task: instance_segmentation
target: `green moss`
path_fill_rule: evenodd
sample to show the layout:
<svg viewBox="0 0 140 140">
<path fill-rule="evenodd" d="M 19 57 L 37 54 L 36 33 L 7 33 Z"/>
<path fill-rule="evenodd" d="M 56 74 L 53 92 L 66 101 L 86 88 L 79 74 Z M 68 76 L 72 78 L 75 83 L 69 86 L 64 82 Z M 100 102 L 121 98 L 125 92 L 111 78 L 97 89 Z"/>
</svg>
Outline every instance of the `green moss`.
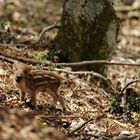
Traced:
<svg viewBox="0 0 140 140">
<path fill-rule="evenodd" d="M 40 60 L 45 60 L 46 58 L 46 52 L 42 51 L 34 51 L 33 54 L 34 58 Z"/>
</svg>

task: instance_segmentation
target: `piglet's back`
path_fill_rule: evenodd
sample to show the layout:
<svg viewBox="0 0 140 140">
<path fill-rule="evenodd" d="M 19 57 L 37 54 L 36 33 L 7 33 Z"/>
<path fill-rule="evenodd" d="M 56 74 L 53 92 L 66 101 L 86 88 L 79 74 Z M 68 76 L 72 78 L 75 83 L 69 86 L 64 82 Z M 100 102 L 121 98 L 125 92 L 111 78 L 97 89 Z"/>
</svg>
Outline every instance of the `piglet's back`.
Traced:
<svg viewBox="0 0 140 140">
<path fill-rule="evenodd" d="M 27 86 L 31 86 L 36 89 L 39 90 L 43 91 L 44 89 L 44 92 L 46 88 L 48 88 L 52 90 L 58 89 L 61 84 L 62 77 L 61 77 L 57 74 L 53 72 L 44 70 L 31 70 L 28 75 L 28 82 L 26 82 L 30 84 Z"/>
</svg>

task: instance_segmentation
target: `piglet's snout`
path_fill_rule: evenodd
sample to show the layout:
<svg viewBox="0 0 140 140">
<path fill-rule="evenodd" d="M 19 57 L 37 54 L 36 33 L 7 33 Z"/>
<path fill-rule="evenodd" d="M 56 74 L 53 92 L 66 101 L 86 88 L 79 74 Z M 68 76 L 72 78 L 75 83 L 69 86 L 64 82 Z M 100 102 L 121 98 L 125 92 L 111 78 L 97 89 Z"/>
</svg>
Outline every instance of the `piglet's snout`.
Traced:
<svg viewBox="0 0 140 140">
<path fill-rule="evenodd" d="M 16 74 L 15 79 L 16 82 L 20 82 L 23 78 L 23 75 L 21 74 Z"/>
</svg>

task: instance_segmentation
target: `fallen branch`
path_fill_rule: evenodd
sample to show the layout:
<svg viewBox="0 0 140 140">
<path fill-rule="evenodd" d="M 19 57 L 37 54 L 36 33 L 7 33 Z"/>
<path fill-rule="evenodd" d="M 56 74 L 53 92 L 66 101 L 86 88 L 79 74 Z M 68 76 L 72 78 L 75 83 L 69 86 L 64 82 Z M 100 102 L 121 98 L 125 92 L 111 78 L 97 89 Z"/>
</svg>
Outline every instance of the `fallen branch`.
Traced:
<svg viewBox="0 0 140 140">
<path fill-rule="evenodd" d="M 38 60 L 31 59 L 22 57 L 14 56 L 4 53 L 6 52 L 0 51 L 0 59 L 3 60 L 8 61 L 6 62 L 14 63 L 16 59 L 17 60 L 25 63 L 29 63 L 34 65 L 39 64 L 40 64 L 44 63 Z"/>
<path fill-rule="evenodd" d="M 71 115 L 67 116 L 41 116 L 41 119 L 56 119 L 54 120 L 61 119 L 75 119 L 80 118 L 85 119 L 85 117 L 84 116 L 80 116 Z"/>
<path fill-rule="evenodd" d="M 98 134 L 93 134 L 83 133 L 79 133 L 77 134 L 73 134 L 71 135 L 76 137 L 83 136 L 87 137 L 85 136 L 90 137 L 93 139 L 94 138 L 98 140 L 98 139 L 101 140 L 124 140 L 122 139 L 110 139 L 109 137 L 100 135 Z"/>
<path fill-rule="evenodd" d="M 16 61 L 12 59 L 4 56 L 0 55 L 0 60 L 3 60 L 13 64 L 13 63 Z"/>
<path fill-rule="evenodd" d="M 2 51 L 0 51 L 0 55 L 2 55 L 9 58 L 20 61 L 25 63 L 29 63 L 34 65 L 39 64 L 41 64 L 45 66 L 52 66 L 50 65 L 59 66 L 67 66 L 76 67 L 85 65 L 98 64 L 113 65 L 121 65 L 136 66 L 140 66 L 140 63 L 136 63 L 120 62 L 113 62 L 105 60 L 98 60 L 84 61 L 80 62 L 68 63 L 51 63 L 47 61 L 43 61 L 32 59 L 21 57 L 9 55 L 5 53 Z"/>
<path fill-rule="evenodd" d="M 140 9 L 140 6 L 134 7 L 136 6 L 116 6 L 115 9 L 115 11 L 119 12 L 123 12 L 123 11 L 127 12 L 131 11 L 138 10 Z"/>
<path fill-rule="evenodd" d="M 105 60 L 93 60 L 89 61 L 84 61 L 80 62 L 68 63 L 54 63 L 54 65 L 61 66 L 77 66 L 75 67 L 79 66 L 88 65 L 94 64 L 98 64 L 113 65 L 121 65 L 136 66 L 140 66 L 140 63 L 135 63 L 121 62 L 113 62 Z"/>
<path fill-rule="evenodd" d="M 61 72 L 67 73 L 75 75 L 94 75 L 96 77 L 100 77 L 106 81 L 108 79 L 100 74 L 96 73 L 92 71 L 71 71 L 63 69 L 55 68 L 51 68 L 56 71 Z M 46 67 L 45 69 L 47 69 Z"/>
<path fill-rule="evenodd" d="M 88 133 L 78 133 L 78 134 L 72 134 L 72 136 L 79 137 L 79 136 L 88 136 L 88 137 L 92 137 L 93 138 L 94 137 L 94 138 L 99 138 L 99 136 L 95 134 L 88 134 Z M 70 136 L 71 136 L 71 135 Z"/>
<path fill-rule="evenodd" d="M 128 128 L 128 125 L 125 123 L 120 122 L 117 120 L 112 120 L 113 122 L 119 125 L 124 128 Z"/>
<path fill-rule="evenodd" d="M 91 81 L 92 80 L 96 80 L 100 82 L 100 87 L 103 89 L 106 96 L 107 97 L 110 99 L 111 99 L 113 98 L 109 95 L 113 95 L 119 92 L 113 88 L 110 83 L 108 79 L 102 75 L 98 73 L 91 71 L 71 71 L 63 69 L 56 68 L 52 68 L 52 70 L 66 73 L 76 75 L 92 75 Z M 49 68 L 43 67 L 46 69 L 47 69 Z"/>
<path fill-rule="evenodd" d="M 34 65 L 39 64 L 43 64 L 45 66 L 51 65 L 60 66 L 77 66 L 75 67 L 80 66 L 94 64 L 99 64 L 114 65 L 121 65 L 136 66 L 140 66 L 140 63 L 136 63 L 120 62 L 112 62 L 105 60 L 98 60 L 84 61 L 80 62 L 68 63 L 51 63 L 47 61 L 41 61 L 33 59 L 32 59 L 21 57 L 9 55 L 2 51 L 0 51 L 0 55 L 2 55 L 9 58 L 20 61 L 25 63 L 29 63 Z"/>
<path fill-rule="evenodd" d="M 21 43 L 17 44 L 12 44 L 0 43 L 0 46 L 6 47 L 10 47 L 8 48 L 12 49 L 12 46 L 22 46 L 20 47 L 28 46 L 25 44 L 19 44 Z M 19 49 L 17 48 L 16 48 L 17 50 Z"/>
</svg>

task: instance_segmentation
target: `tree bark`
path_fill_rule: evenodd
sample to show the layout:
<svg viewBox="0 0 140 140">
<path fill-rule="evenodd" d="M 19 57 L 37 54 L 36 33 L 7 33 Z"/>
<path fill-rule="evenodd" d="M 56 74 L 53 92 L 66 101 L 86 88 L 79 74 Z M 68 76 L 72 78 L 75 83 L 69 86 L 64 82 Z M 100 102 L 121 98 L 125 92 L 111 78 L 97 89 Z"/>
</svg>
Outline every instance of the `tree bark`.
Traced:
<svg viewBox="0 0 140 140">
<path fill-rule="evenodd" d="M 111 53 L 113 49 L 116 45 L 116 40 L 118 25 L 116 16 L 114 10 L 110 4 L 107 0 L 66 0 L 64 6 L 63 13 L 61 21 L 61 26 L 56 37 L 54 41 L 57 46 L 62 52 L 64 55 L 68 56 L 70 62 L 74 62 L 88 60 L 94 60 L 92 59 L 98 60 L 109 59 Z M 102 65 L 96 65 L 98 64 L 86 67 L 86 69 L 91 69 L 102 74 L 105 74 L 105 67 Z"/>
</svg>

